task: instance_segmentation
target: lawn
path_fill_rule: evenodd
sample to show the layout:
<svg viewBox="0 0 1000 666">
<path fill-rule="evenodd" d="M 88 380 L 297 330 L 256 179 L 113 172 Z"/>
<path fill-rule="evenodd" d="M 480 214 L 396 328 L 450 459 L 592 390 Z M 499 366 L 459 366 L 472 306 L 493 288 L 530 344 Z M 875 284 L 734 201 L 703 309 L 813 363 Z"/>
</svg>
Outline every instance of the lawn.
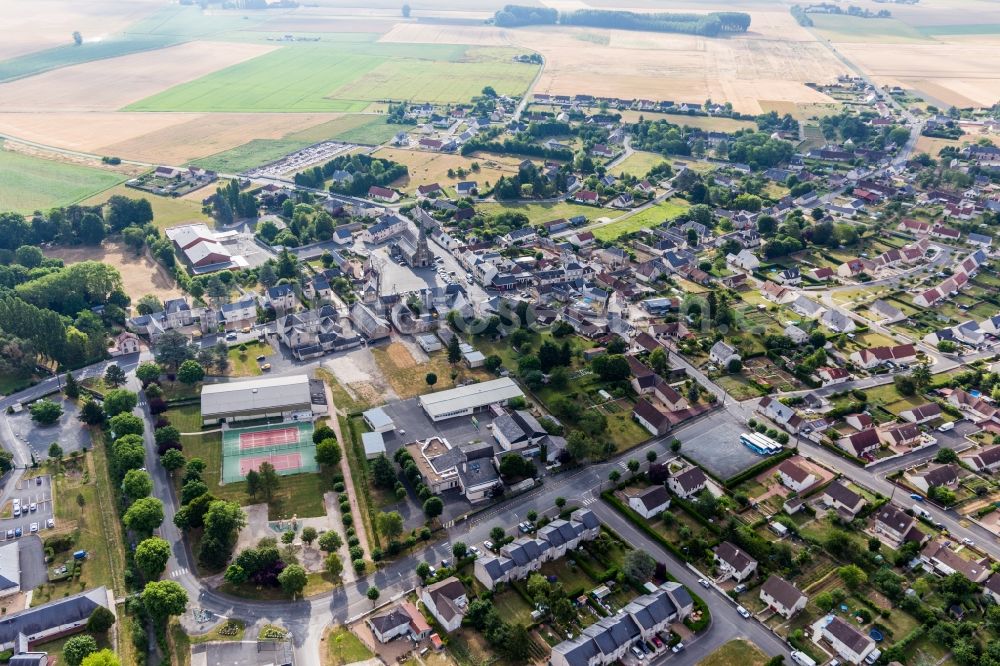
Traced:
<svg viewBox="0 0 1000 666">
<path fill-rule="evenodd" d="M 375 655 L 352 633 L 345 626 L 338 626 L 330 629 L 323 639 L 326 644 L 326 649 L 321 651 L 323 666 L 341 666 L 370 659 Z"/>
<path fill-rule="evenodd" d="M 95 168 L 73 165 L 20 154 L 0 148 L 0 210 L 27 213 L 77 203 L 97 193 L 106 190 L 123 181 L 124 177 L 116 173 Z"/>
<path fill-rule="evenodd" d="M 453 365 L 448 362 L 446 352 L 442 351 L 430 355 L 426 363 L 417 364 L 406 347 L 398 343 L 393 343 L 384 348 L 370 347 L 373 358 L 383 377 L 400 399 L 408 399 L 429 392 L 430 388 L 426 382 L 426 378 L 429 373 L 434 373 L 437 379 L 432 389 L 439 390 L 451 388 L 457 383 L 473 378 L 486 379 L 486 372 L 480 369 L 470 369 L 463 363 Z M 454 382 L 451 377 L 453 371 L 457 373 Z"/>
<path fill-rule="evenodd" d="M 531 614 L 533 609 L 515 589 L 508 589 L 493 596 L 493 603 L 499 613 L 506 621 L 517 624 L 530 625 L 532 621 Z"/>
<path fill-rule="evenodd" d="M 154 225 L 161 230 L 182 224 L 194 222 L 205 222 L 212 226 L 210 219 L 202 213 L 201 205 L 191 199 L 158 196 L 127 187 L 121 184 L 101 192 L 83 201 L 84 204 L 97 205 L 105 203 L 113 196 L 119 195 L 135 199 L 146 199 L 151 205 L 154 217 Z M 208 196 L 214 192 L 214 187 L 203 188 L 204 196 Z"/>
<path fill-rule="evenodd" d="M 227 375 L 237 377 L 259 376 L 263 373 L 257 358 L 262 355 L 266 357 L 274 354 L 273 348 L 267 343 L 257 341 L 230 348 L 228 354 L 230 365 L 227 371 Z"/>
<path fill-rule="evenodd" d="M 130 105 L 127 109 L 137 111 L 270 112 L 356 112 L 364 110 L 370 103 L 388 99 L 444 103 L 467 102 L 489 83 L 501 94 L 521 95 L 537 72 L 536 66 L 511 63 L 513 50 L 426 44 L 412 45 L 398 44 L 321 42 L 289 45 L 190 82 L 182 84 Z"/>
<path fill-rule="evenodd" d="M 731 666 L 736 663 L 745 666 L 762 666 L 768 661 L 768 657 L 756 646 L 743 639 L 735 639 L 723 645 L 700 662 L 697 666 Z"/>
<path fill-rule="evenodd" d="M 655 153 L 643 151 L 636 151 L 618 164 L 609 171 L 612 175 L 619 176 L 623 173 L 629 173 L 637 177 L 642 178 L 654 167 L 666 161 L 662 155 Z"/>
<path fill-rule="evenodd" d="M 635 214 L 620 218 L 610 224 L 594 229 L 594 236 L 600 240 L 614 240 L 625 234 L 653 227 L 674 218 L 687 209 L 688 204 L 682 200 L 668 200 L 651 206 Z"/>
<path fill-rule="evenodd" d="M 280 477 L 279 484 L 269 504 L 269 520 L 288 518 L 295 514 L 301 517 L 308 517 L 325 515 L 323 494 L 332 489 L 332 484 L 318 473 L 304 473 Z M 188 458 L 199 457 L 207 464 L 202 478 L 209 487 L 209 492 L 218 498 L 234 501 L 246 505 L 263 501 L 260 497 L 252 499 L 247 495 L 245 482 L 222 484 L 222 456 L 221 433 L 216 432 L 181 437 L 184 455 Z M 183 432 L 197 432 L 201 426 L 199 408 L 196 404 L 169 409 L 164 415 Z"/>
<path fill-rule="evenodd" d="M 536 225 L 549 221 L 563 218 L 567 219 L 581 215 L 585 216 L 588 220 L 604 215 L 606 211 L 590 206 L 585 206 L 566 201 L 553 203 L 511 204 L 487 203 L 476 208 L 487 216 L 507 211 L 524 213 L 528 218 L 530 223 Z"/>
</svg>

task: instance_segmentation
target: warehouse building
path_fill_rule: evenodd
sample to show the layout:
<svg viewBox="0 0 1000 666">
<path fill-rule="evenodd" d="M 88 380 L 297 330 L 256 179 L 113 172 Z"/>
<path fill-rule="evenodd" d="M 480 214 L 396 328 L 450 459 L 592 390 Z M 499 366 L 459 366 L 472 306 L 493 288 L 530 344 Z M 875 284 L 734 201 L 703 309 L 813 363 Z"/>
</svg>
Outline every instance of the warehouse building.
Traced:
<svg viewBox="0 0 1000 666">
<path fill-rule="evenodd" d="M 510 400 L 517 397 L 524 397 L 524 393 L 511 378 L 502 378 L 419 396 L 419 403 L 430 419 L 436 422 L 451 418 L 471 415 L 494 404 L 505 405 Z"/>
<path fill-rule="evenodd" d="M 201 394 L 201 412 L 204 425 L 255 420 L 269 418 L 281 418 L 285 420 L 312 420 L 315 414 L 323 414 L 328 412 L 322 382 L 312 382 L 305 374 L 204 385 Z"/>
</svg>

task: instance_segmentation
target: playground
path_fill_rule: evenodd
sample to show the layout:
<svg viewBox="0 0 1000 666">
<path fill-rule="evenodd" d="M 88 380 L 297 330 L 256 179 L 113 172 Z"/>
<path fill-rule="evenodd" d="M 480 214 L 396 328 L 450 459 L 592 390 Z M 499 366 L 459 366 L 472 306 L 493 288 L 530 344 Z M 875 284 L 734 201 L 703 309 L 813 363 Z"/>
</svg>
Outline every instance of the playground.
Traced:
<svg viewBox="0 0 1000 666">
<path fill-rule="evenodd" d="M 250 470 L 258 470 L 264 462 L 270 463 L 279 475 L 286 475 L 318 471 L 315 459 L 315 445 L 312 439 L 313 428 L 311 423 L 298 422 L 268 425 L 246 428 L 224 428 L 222 434 L 223 463 L 222 468 L 222 484 L 243 481 Z"/>
</svg>

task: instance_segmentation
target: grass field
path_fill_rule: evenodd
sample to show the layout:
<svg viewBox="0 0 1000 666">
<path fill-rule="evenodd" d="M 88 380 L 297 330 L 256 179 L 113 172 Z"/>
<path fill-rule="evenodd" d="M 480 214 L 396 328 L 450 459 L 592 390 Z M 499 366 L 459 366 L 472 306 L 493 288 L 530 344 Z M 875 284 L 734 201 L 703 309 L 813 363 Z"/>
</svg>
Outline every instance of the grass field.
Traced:
<svg viewBox="0 0 1000 666">
<path fill-rule="evenodd" d="M 528 216 L 530 224 L 539 224 L 549 221 L 562 218 L 569 218 L 580 215 L 584 216 L 589 220 L 600 216 L 605 212 L 590 206 L 585 206 L 566 201 L 554 203 L 528 204 L 505 204 L 489 203 L 481 205 L 477 209 L 486 214 L 494 214 L 504 211 L 521 212 Z"/>
<path fill-rule="evenodd" d="M 455 154 L 392 148 L 381 148 L 375 152 L 374 156 L 398 162 L 408 167 L 408 175 L 393 182 L 392 187 L 412 193 L 419 185 L 437 183 L 446 188 L 466 180 L 474 180 L 484 187 L 487 183 L 494 184 L 502 177 L 516 175 L 520 160 L 513 157 L 499 156 L 482 153 L 467 157 Z M 471 172 L 471 166 L 474 162 L 480 164 L 480 171 L 475 173 Z M 459 178 L 455 172 L 459 169 L 465 169 L 466 175 Z M 453 176 L 448 176 L 449 169 L 453 172 Z"/>
<path fill-rule="evenodd" d="M 443 103 L 468 101 L 486 85 L 491 85 L 501 94 L 522 94 L 537 71 L 534 66 L 511 64 L 512 50 L 422 44 L 418 45 L 362 43 L 350 45 L 323 42 L 287 46 L 170 89 L 129 106 L 128 110 L 145 111 L 265 112 L 291 111 L 298 112 L 356 112 L 364 110 L 370 103 L 389 99 Z"/>
<path fill-rule="evenodd" d="M 263 355 L 268 357 L 274 353 L 273 348 L 268 344 L 259 341 L 245 344 L 245 350 L 241 350 L 239 346 L 230 348 L 228 355 L 230 366 L 227 372 L 228 376 L 241 377 L 257 376 L 263 373 L 256 357 Z"/>
<path fill-rule="evenodd" d="M 143 198 L 149 201 L 153 211 L 154 218 L 153 223 L 157 228 L 162 229 L 190 222 L 210 222 L 209 218 L 203 214 L 199 204 L 189 199 L 179 198 L 163 197 L 133 189 L 120 184 L 86 199 L 82 203 L 90 205 L 104 204 L 112 197 L 117 195 L 135 199 Z M 206 197 L 215 192 L 213 187 L 207 187 L 200 190 Z"/>
<path fill-rule="evenodd" d="M 744 639 L 736 639 L 723 645 L 700 662 L 697 666 L 730 666 L 737 663 L 743 666 L 762 666 L 767 660 L 767 656 L 757 647 Z"/>
<path fill-rule="evenodd" d="M 324 666 L 342 666 L 371 659 L 374 655 L 360 640 L 344 626 L 338 626 L 330 629 L 323 639 L 326 644 L 326 649 L 321 651 L 322 662 Z"/>
<path fill-rule="evenodd" d="M 686 203 L 679 200 L 668 200 L 652 206 L 638 213 L 599 228 L 594 230 L 595 237 L 601 240 L 614 240 L 624 234 L 652 227 L 677 216 L 688 207 Z"/>
<path fill-rule="evenodd" d="M 284 156 L 313 144 L 329 140 L 338 140 L 342 142 L 376 145 L 384 142 L 393 137 L 398 128 L 385 122 L 383 115 L 350 114 L 297 132 L 290 133 L 280 139 L 255 139 L 231 149 L 192 161 L 195 165 L 224 173 L 239 173 L 279 159 Z"/>
<path fill-rule="evenodd" d="M 610 174 L 618 176 L 624 173 L 628 173 L 642 179 L 649 170 L 667 160 L 660 154 L 642 151 L 637 151 L 609 170 Z"/>
<path fill-rule="evenodd" d="M 22 78 L 59 68 L 103 59 L 112 58 L 155 49 L 159 49 L 179 43 L 182 39 L 166 35 L 130 35 L 104 41 L 84 43 L 78 46 L 72 45 L 61 46 L 25 55 L 0 62 L 0 82 Z"/>
<path fill-rule="evenodd" d="M 62 259 L 66 265 L 87 261 L 96 261 L 115 267 L 122 277 L 124 291 L 135 301 L 147 294 L 153 294 L 163 301 L 181 296 L 182 293 L 175 280 L 162 266 L 144 254 L 138 256 L 130 249 L 121 244 L 107 241 L 100 246 L 56 247 L 45 251 L 46 256 Z"/>
<path fill-rule="evenodd" d="M 123 181 L 123 176 L 109 171 L 67 164 L 23 155 L 0 148 L 0 210 L 26 213 L 76 203 Z"/>
<path fill-rule="evenodd" d="M 919 32 L 929 37 L 961 36 L 976 35 L 993 35 L 1000 34 L 1000 23 L 983 23 L 981 24 L 965 24 L 921 26 L 917 28 Z"/>
</svg>

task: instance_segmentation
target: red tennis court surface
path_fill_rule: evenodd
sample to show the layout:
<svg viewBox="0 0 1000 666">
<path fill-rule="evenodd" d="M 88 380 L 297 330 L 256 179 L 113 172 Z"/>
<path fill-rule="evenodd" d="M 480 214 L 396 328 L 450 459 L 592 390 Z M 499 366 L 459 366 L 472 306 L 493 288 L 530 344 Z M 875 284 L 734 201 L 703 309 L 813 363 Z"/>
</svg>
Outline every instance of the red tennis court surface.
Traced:
<svg viewBox="0 0 1000 666">
<path fill-rule="evenodd" d="M 290 453 L 286 454 L 279 454 L 268 456 L 263 456 L 245 457 L 240 459 L 240 473 L 243 478 L 251 470 L 258 470 L 260 465 L 264 462 L 269 462 L 275 469 L 278 472 L 296 469 L 302 467 L 302 455 L 299 453 Z"/>
<path fill-rule="evenodd" d="M 286 444 L 295 443 L 299 442 L 299 432 L 298 428 L 284 428 L 282 429 L 258 431 L 242 433 L 239 435 L 240 449 L 243 450 Z"/>
</svg>

